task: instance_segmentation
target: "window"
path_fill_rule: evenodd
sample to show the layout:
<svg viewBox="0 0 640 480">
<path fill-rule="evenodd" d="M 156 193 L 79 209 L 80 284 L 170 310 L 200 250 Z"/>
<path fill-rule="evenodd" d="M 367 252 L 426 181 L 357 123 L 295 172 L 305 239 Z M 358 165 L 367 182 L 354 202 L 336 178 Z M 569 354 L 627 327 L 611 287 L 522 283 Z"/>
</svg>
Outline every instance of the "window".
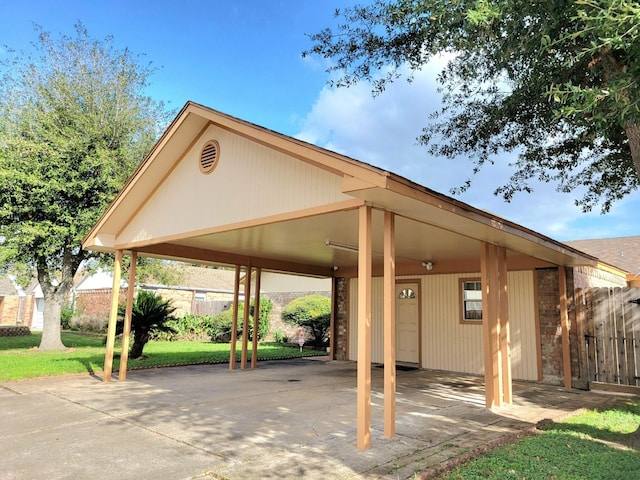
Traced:
<svg viewBox="0 0 640 480">
<path fill-rule="evenodd" d="M 479 279 L 462 279 L 460 286 L 462 310 L 461 323 L 467 323 L 482 324 L 482 287 Z"/>
<path fill-rule="evenodd" d="M 414 299 L 416 298 L 416 294 L 414 290 L 410 288 L 403 288 L 400 292 L 398 296 L 399 299 Z"/>
</svg>

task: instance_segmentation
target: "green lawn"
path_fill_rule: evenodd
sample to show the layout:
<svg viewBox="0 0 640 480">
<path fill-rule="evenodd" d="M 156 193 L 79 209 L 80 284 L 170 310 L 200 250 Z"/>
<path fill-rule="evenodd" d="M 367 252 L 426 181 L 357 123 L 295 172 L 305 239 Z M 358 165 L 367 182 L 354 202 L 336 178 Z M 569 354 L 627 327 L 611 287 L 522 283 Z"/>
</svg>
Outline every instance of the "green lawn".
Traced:
<svg viewBox="0 0 640 480">
<path fill-rule="evenodd" d="M 451 480 L 498 479 L 556 480 L 573 479 L 596 480 L 621 480 L 640 479 L 640 451 L 626 448 L 624 444 L 640 423 L 640 398 L 636 398 L 622 401 L 614 407 L 601 411 L 593 410 L 573 417 L 560 423 L 551 423 L 544 426 L 545 433 L 526 438 L 482 456 L 445 475 L 437 478 Z"/>
<path fill-rule="evenodd" d="M 105 348 L 102 337 L 89 336 L 64 332 L 62 336 L 63 343 L 72 350 L 61 352 L 40 352 L 32 348 L 39 346 L 41 334 L 33 332 L 31 336 L 11 337 L 0 337 L 0 381 L 6 381 L 47 376 L 70 374 L 99 372 L 103 370 Z M 145 359 L 128 361 L 128 369 L 175 365 L 215 363 L 228 363 L 230 345 L 203 341 L 199 342 L 178 341 L 176 342 L 151 342 L 146 345 L 144 351 Z M 299 348 L 272 343 L 265 343 L 258 346 L 258 360 L 293 358 L 304 356 L 326 355 L 326 352 L 316 351 L 305 349 L 301 354 Z M 119 368 L 119 358 L 114 358 L 114 372 Z M 237 347 L 236 358 L 240 360 L 241 348 L 240 342 Z M 116 345 L 116 352 L 119 352 L 120 345 Z M 251 343 L 248 350 L 251 352 Z"/>
</svg>

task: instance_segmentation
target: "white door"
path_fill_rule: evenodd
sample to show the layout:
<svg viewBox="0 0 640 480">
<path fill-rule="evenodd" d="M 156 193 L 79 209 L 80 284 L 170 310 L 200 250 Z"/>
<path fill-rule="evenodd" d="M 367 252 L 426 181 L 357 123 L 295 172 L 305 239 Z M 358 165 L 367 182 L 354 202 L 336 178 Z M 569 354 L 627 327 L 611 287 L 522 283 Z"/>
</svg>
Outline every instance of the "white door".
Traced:
<svg viewBox="0 0 640 480">
<path fill-rule="evenodd" d="M 396 358 L 398 362 L 419 363 L 420 348 L 419 309 L 419 286 L 417 282 L 415 283 L 398 283 L 396 286 Z"/>
<path fill-rule="evenodd" d="M 32 321 L 31 330 L 42 331 L 43 329 L 44 305 L 44 298 L 36 298 L 35 301 Z"/>
</svg>

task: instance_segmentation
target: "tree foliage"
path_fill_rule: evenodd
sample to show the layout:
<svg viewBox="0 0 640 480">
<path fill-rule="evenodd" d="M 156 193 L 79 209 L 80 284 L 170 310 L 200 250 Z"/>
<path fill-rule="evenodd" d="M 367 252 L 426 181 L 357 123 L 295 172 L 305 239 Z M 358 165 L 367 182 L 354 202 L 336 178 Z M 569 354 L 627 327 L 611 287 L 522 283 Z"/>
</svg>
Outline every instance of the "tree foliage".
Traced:
<svg viewBox="0 0 640 480">
<path fill-rule="evenodd" d="M 163 106 L 143 94 L 153 69 L 148 65 L 141 65 L 138 58 L 129 51 L 115 49 L 111 38 L 93 41 L 81 24 L 76 24 L 75 37 L 61 36 L 56 40 L 37 26 L 38 39 L 31 52 L 12 52 L 11 60 L 2 61 L 2 81 L 0 85 L 0 270 L 35 270 L 45 298 L 44 327 L 41 349 L 65 348 L 60 339 L 60 309 L 72 285 L 73 277 L 81 263 L 96 254 L 81 250 L 81 239 L 94 224 L 156 139 L 167 116 Z"/>
<path fill-rule="evenodd" d="M 437 55 L 446 54 L 450 59 L 438 78 L 443 97 L 442 108 L 434 112 L 420 139 L 433 155 L 455 158 L 462 155 L 475 161 L 474 174 L 504 151 L 517 154 L 513 174 L 508 183 L 495 190 L 508 201 L 518 191 L 532 191 L 531 179 L 556 183 L 558 190 L 569 192 L 579 187 L 586 192 L 575 202 L 588 211 L 598 204 L 605 213 L 613 203 L 638 187 L 640 168 L 640 3 L 619 0 L 552 0 L 537 2 L 510 0 L 377 0 L 370 5 L 335 11 L 341 22 L 335 30 L 327 29 L 312 35 L 313 47 L 302 55 L 318 54 L 334 61 L 329 71 L 339 74 L 332 82 L 338 86 L 348 86 L 363 80 L 372 82 L 375 94 L 382 92 L 389 83 L 399 78 L 405 67 L 414 73 Z M 471 179 L 451 192 L 458 193 L 470 186 Z"/>
</svg>

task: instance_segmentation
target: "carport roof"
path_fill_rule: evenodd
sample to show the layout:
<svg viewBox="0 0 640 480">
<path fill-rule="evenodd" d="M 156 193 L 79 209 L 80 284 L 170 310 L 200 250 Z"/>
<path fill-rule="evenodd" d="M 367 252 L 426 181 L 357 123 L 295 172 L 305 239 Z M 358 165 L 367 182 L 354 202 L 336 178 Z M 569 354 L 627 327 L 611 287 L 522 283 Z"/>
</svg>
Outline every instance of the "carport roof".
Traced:
<svg viewBox="0 0 640 480">
<path fill-rule="evenodd" d="M 596 258 L 515 223 L 432 190 L 393 173 L 250 123 L 189 101 L 183 108 L 83 241 L 83 248 L 98 251 L 134 250 L 143 255 L 218 264 L 250 265 L 268 269 L 332 277 L 336 269 L 346 271 L 357 267 L 357 256 L 352 252 L 326 247 L 327 239 L 348 245 L 358 245 L 358 207 L 365 204 L 373 207 L 373 254 L 374 268 L 382 249 L 382 211 L 393 211 L 396 215 L 396 253 L 399 263 L 420 265 L 422 261 L 431 260 L 438 266 L 449 265 L 449 272 L 462 264 L 478 261 L 482 241 L 506 247 L 511 257 L 528 257 L 547 265 L 598 265 Z M 156 224 L 172 222 L 163 211 L 157 211 L 134 239 L 123 237 L 123 232 L 139 219 L 140 212 L 145 208 L 153 208 L 150 197 L 162 195 L 163 188 L 185 158 L 212 129 L 229 138 L 240 139 L 296 162 L 337 180 L 339 200 L 316 205 L 290 204 L 288 210 L 225 223 L 217 220 L 215 211 L 210 212 L 211 224 L 197 229 L 180 229 L 178 225 L 170 234 L 154 235 Z M 243 191 L 262 179 L 258 172 L 250 173 L 244 178 L 228 178 L 228 182 L 238 182 L 234 197 L 216 197 L 216 192 L 211 191 L 210 203 L 232 210 L 247 199 Z M 174 190 L 187 198 L 191 186 L 188 178 L 182 181 L 182 189 Z M 195 215 L 203 205 L 194 204 L 184 215 Z M 286 188 L 286 183 L 273 186 L 274 190 Z M 243 162 L 239 156 L 233 161 Z"/>
</svg>

